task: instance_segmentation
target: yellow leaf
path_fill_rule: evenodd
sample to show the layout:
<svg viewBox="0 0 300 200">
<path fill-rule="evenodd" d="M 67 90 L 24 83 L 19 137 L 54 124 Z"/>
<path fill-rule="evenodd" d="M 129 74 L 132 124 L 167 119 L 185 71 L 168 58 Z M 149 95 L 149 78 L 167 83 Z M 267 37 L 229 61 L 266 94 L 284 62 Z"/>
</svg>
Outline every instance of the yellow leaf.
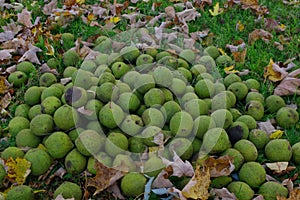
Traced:
<svg viewBox="0 0 300 200">
<path fill-rule="evenodd" d="M 121 19 L 118 17 L 112 17 L 105 21 L 106 24 L 111 23 L 115 24 L 119 22 Z"/>
<path fill-rule="evenodd" d="M 9 158 L 5 163 L 5 164 L 8 168 L 7 173 L 8 178 L 12 183 L 16 183 L 20 185 L 22 185 L 25 181 L 27 177 L 30 173 L 31 172 L 30 167 L 31 167 L 31 163 L 25 159 L 21 158 L 16 158 L 15 160 L 11 158 Z"/>
<path fill-rule="evenodd" d="M 299 200 L 300 198 L 300 190 L 299 188 L 295 188 L 290 192 L 289 197 L 290 198 L 286 198 L 281 196 L 277 196 L 276 199 L 279 200 Z"/>
<path fill-rule="evenodd" d="M 236 25 L 236 29 L 241 32 L 243 31 L 245 27 L 241 22 L 240 19 Z"/>
<path fill-rule="evenodd" d="M 87 17 L 88 20 L 91 21 L 96 19 L 95 15 L 91 13 L 89 13 Z"/>
<path fill-rule="evenodd" d="M 210 174 L 209 169 L 205 170 L 201 169 L 199 165 L 197 165 L 195 171 L 194 175 L 190 181 L 188 183 L 183 189 L 182 192 L 183 196 L 187 198 L 196 199 L 207 200 L 209 197 L 210 196 L 208 190 L 211 181 L 210 178 Z"/>
<path fill-rule="evenodd" d="M 0 76 L 0 94 L 5 94 L 7 92 L 8 86 L 6 83 L 5 78 L 2 76 Z"/>
<path fill-rule="evenodd" d="M 285 131 L 279 130 L 277 130 L 273 132 L 269 137 L 271 139 L 277 139 L 281 138 L 284 132 Z"/>
<path fill-rule="evenodd" d="M 223 9 L 219 7 L 219 2 L 215 4 L 217 5 L 214 6 L 213 12 L 210 8 L 209 11 L 210 13 L 213 17 L 218 15 L 222 13 L 223 11 Z"/>
<path fill-rule="evenodd" d="M 276 26 L 277 29 L 281 31 L 284 31 L 286 28 L 287 27 L 283 24 L 279 24 L 281 25 Z"/>
<path fill-rule="evenodd" d="M 225 68 L 224 69 L 224 70 L 226 74 L 235 73 L 239 73 L 240 71 L 234 69 L 234 66 L 230 66 Z"/>
<path fill-rule="evenodd" d="M 281 73 L 276 71 L 274 71 L 273 67 L 274 61 L 272 59 L 271 57 L 269 64 L 265 67 L 264 75 L 263 75 L 266 81 L 266 77 L 267 78 L 272 81 L 275 82 L 282 80 Z"/>
<path fill-rule="evenodd" d="M 76 3 L 80 5 L 81 4 L 85 3 L 85 0 L 76 0 Z"/>
<path fill-rule="evenodd" d="M 218 49 L 222 56 L 223 55 L 227 55 L 225 51 L 221 48 L 218 48 Z"/>
</svg>

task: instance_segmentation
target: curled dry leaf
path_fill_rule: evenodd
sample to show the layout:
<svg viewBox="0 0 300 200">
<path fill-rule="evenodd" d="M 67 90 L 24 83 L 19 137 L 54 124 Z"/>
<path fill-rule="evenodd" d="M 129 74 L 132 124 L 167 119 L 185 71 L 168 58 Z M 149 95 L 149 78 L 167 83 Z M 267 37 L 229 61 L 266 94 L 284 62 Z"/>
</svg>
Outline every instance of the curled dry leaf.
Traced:
<svg viewBox="0 0 300 200">
<path fill-rule="evenodd" d="M 277 196 L 277 199 L 275 200 L 299 200 L 300 198 L 300 189 L 298 188 L 294 188 L 290 193 L 289 198 L 281 197 L 282 196 Z"/>
<path fill-rule="evenodd" d="M 249 34 L 248 38 L 248 42 L 251 46 L 256 40 L 261 39 L 266 42 L 269 42 L 273 37 L 273 35 L 267 31 L 266 31 L 262 29 L 255 29 L 254 31 Z"/>
<path fill-rule="evenodd" d="M 100 162 L 99 163 L 96 159 L 95 162 L 96 176 L 92 178 L 87 180 L 87 186 L 94 187 L 96 188 L 96 192 L 95 190 L 94 194 L 95 195 L 104 190 L 115 183 L 118 180 L 123 177 L 126 173 L 126 172 L 118 170 L 113 168 L 109 168 Z"/>
<path fill-rule="evenodd" d="M 31 44 L 29 44 L 28 47 L 29 48 L 24 54 L 18 61 L 19 62 L 25 61 L 26 60 L 40 65 L 41 64 L 36 54 L 39 52 L 43 52 L 42 51 L 40 48 L 36 47 Z"/>
<path fill-rule="evenodd" d="M 173 187 L 173 183 L 167 178 L 171 175 L 170 172 L 169 173 L 168 168 L 166 168 L 162 170 L 157 176 L 153 182 L 152 187 L 153 188 L 166 188 Z"/>
<path fill-rule="evenodd" d="M 119 187 L 117 183 L 115 182 L 114 184 L 108 187 L 108 191 L 112 193 L 113 196 L 117 199 L 122 199 L 122 200 L 126 199 L 122 194 Z"/>
<path fill-rule="evenodd" d="M 210 179 L 210 174 L 209 169 L 205 170 L 200 168 L 199 164 L 198 166 L 197 164 L 194 175 L 192 178 L 183 189 L 182 192 L 183 196 L 187 198 L 196 199 L 206 200 L 208 199 L 210 195 L 208 189 L 210 185 L 211 180 Z"/>
<path fill-rule="evenodd" d="M 237 200 L 236 196 L 232 193 L 229 192 L 227 188 L 217 189 L 215 189 L 215 188 L 211 190 L 210 193 L 211 195 L 215 196 L 215 200 Z"/>
<path fill-rule="evenodd" d="M 266 80 L 267 78 L 273 82 L 277 82 L 280 81 L 285 78 L 288 74 L 288 73 L 285 68 L 282 68 L 271 59 L 270 60 L 269 64 L 265 67 L 264 71 L 264 75 L 263 75 Z"/>
<path fill-rule="evenodd" d="M 0 50 L 0 61 L 3 60 L 8 60 L 12 58 L 12 57 L 11 53 L 15 51 L 14 49 L 7 49 L 3 50 Z"/>
<path fill-rule="evenodd" d="M 233 170 L 234 170 L 234 166 L 232 162 L 233 162 L 233 158 L 227 155 L 223 156 L 222 156 L 216 159 L 213 157 L 212 156 L 206 159 L 203 164 L 204 168 L 205 168 L 209 169 L 210 175 L 210 177 L 214 177 L 225 176 L 230 175 Z"/>
<path fill-rule="evenodd" d="M 47 4 L 46 3 L 43 9 L 43 13 L 46 15 L 50 15 L 53 14 L 54 9 L 58 8 L 57 7 L 57 0 L 53 0 Z"/>
<path fill-rule="evenodd" d="M 272 123 L 272 122 L 269 118 L 267 121 L 263 122 L 258 122 L 258 129 L 265 131 L 269 136 L 276 130 Z"/>
<path fill-rule="evenodd" d="M 59 75 L 59 74 L 56 69 L 52 69 L 45 63 L 40 67 L 39 71 L 42 73 L 47 73 L 45 72 L 52 73 L 55 75 Z"/>
<path fill-rule="evenodd" d="M 18 22 L 24 25 L 28 28 L 31 28 L 33 25 L 31 21 L 31 12 L 28 11 L 26 7 L 25 9 L 23 9 L 21 13 L 18 13 Z"/>
<path fill-rule="evenodd" d="M 295 94 L 300 95 L 300 78 L 296 78 L 300 73 L 300 69 L 298 69 L 288 74 L 287 77 L 282 80 L 279 85 L 275 88 L 274 93 L 276 95 L 282 96 L 289 95 L 293 95 Z"/>
<path fill-rule="evenodd" d="M 289 163 L 287 162 L 277 162 L 273 163 L 266 163 L 266 166 L 275 173 L 281 173 L 281 172 L 286 170 L 288 166 Z"/>
<path fill-rule="evenodd" d="M 282 181 L 282 185 L 287 186 L 288 189 L 290 193 L 293 191 L 294 185 L 293 181 L 289 178 L 286 179 Z"/>
<path fill-rule="evenodd" d="M 245 59 L 247 50 L 245 42 L 242 40 L 237 41 L 235 42 L 239 45 L 234 46 L 236 45 L 226 45 L 226 48 L 229 48 L 234 58 L 235 62 L 244 63 L 245 63 Z"/>
<path fill-rule="evenodd" d="M 173 172 L 173 174 L 171 175 L 179 177 L 186 176 L 192 177 L 194 174 L 194 170 L 190 162 L 187 159 L 185 162 L 177 155 L 175 151 L 173 151 L 174 155 L 173 157 L 173 161 L 170 161 L 163 157 L 161 157 L 163 162 L 166 166 L 167 167 L 171 167 Z"/>
<path fill-rule="evenodd" d="M 57 200 L 76 200 L 74 198 L 70 198 L 66 199 L 60 194 L 54 199 Z"/>
<path fill-rule="evenodd" d="M 6 31 L 1 33 L 0 34 L 0 42 L 5 42 L 13 39 L 15 35 L 12 31 Z"/>
<path fill-rule="evenodd" d="M 252 199 L 253 200 L 265 200 L 263 196 L 262 195 L 258 195 L 258 196 Z"/>
</svg>

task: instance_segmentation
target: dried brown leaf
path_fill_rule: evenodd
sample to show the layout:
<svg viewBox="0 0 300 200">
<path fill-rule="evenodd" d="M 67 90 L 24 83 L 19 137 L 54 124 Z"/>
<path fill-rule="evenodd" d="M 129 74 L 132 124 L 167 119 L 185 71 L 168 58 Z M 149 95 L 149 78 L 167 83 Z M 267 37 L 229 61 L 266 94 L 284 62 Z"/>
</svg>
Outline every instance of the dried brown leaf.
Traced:
<svg viewBox="0 0 300 200">
<path fill-rule="evenodd" d="M 17 34 L 20 30 L 21 32 L 22 28 L 21 26 L 16 24 L 15 22 L 11 20 L 11 23 L 8 24 L 4 26 L 2 26 L 2 29 L 5 31 L 10 31 L 14 33 L 15 34 Z"/>
<path fill-rule="evenodd" d="M 87 186 L 88 186 L 96 188 L 96 192 L 95 190 L 94 194 L 95 195 L 102 191 L 106 189 L 110 186 L 112 185 L 118 180 L 123 177 L 126 173 L 126 172 L 118 170 L 113 168 L 109 168 L 103 164 L 95 160 L 95 168 L 97 173 L 96 176 L 90 179 L 89 178 L 87 182 Z"/>
<path fill-rule="evenodd" d="M 225 176 L 230 175 L 233 170 L 234 170 L 234 166 L 232 162 L 233 162 L 233 158 L 227 155 L 223 156 L 222 156 L 216 159 L 215 158 L 211 156 L 205 160 L 203 164 L 204 168 L 205 168 L 209 169 L 210 175 L 210 177 L 214 177 Z"/>
<path fill-rule="evenodd" d="M 249 34 L 248 38 L 248 42 L 251 46 L 256 40 L 261 39 L 265 41 L 265 42 L 269 42 L 273 37 L 273 35 L 267 31 L 266 31 L 262 29 L 255 29 L 254 31 Z"/>
<path fill-rule="evenodd" d="M 210 174 L 209 169 L 205 170 L 201 169 L 199 165 L 197 165 L 195 171 L 194 175 L 192 178 L 183 189 L 182 192 L 182 193 L 186 198 L 197 199 L 206 200 L 208 199 L 210 195 L 208 189 L 210 185 L 211 181 L 210 178 Z"/>
<path fill-rule="evenodd" d="M 173 6 L 169 6 L 165 8 L 165 14 L 168 15 L 166 16 L 171 18 L 174 19 L 175 17 L 175 10 Z"/>
<path fill-rule="evenodd" d="M 7 49 L 3 50 L 0 50 L 0 61 L 4 60 L 8 60 L 12 58 L 12 57 L 11 53 L 15 51 L 14 49 Z"/>
<path fill-rule="evenodd" d="M 57 200 L 75 200 L 75 198 L 70 198 L 66 199 L 60 194 L 54 199 Z"/>
<path fill-rule="evenodd" d="M 53 0 L 47 4 L 46 3 L 43 9 L 43 13 L 46 15 L 50 15 L 53 14 L 54 11 L 57 7 L 57 0 Z"/>
<path fill-rule="evenodd" d="M 288 189 L 290 193 L 293 191 L 294 185 L 293 180 L 292 182 L 291 178 L 286 178 L 288 179 L 284 179 L 281 184 L 285 186 L 287 186 Z"/>
<path fill-rule="evenodd" d="M 266 120 L 268 121 L 262 122 L 258 122 L 258 129 L 265 131 L 269 136 L 276 130 L 272 123 L 270 119 Z"/>
<path fill-rule="evenodd" d="M 40 48 L 36 47 L 31 44 L 29 44 L 28 47 L 29 48 L 24 54 L 18 61 L 19 62 L 24 61 L 26 60 L 31 62 L 32 63 L 41 64 L 36 54 L 39 52 L 43 52 L 42 51 Z"/>
<path fill-rule="evenodd" d="M 174 155 L 173 157 L 173 161 L 167 160 L 167 159 L 162 157 L 162 160 L 166 167 L 171 167 L 173 171 L 173 174 L 171 175 L 179 177 L 186 176 L 192 177 L 194 174 L 194 170 L 190 162 L 186 160 L 185 162 L 177 155 L 175 151 L 173 151 Z"/>
<path fill-rule="evenodd" d="M 273 82 L 277 82 L 280 81 L 285 78 L 288 74 L 288 73 L 285 68 L 282 68 L 271 59 L 270 60 L 269 64 L 265 67 L 264 71 L 264 75 L 263 75 L 266 80 L 267 78 Z"/>
<path fill-rule="evenodd" d="M 9 93 L 7 93 L 3 96 L 5 97 L 1 97 L 0 102 L 0 109 L 2 110 L 8 107 L 12 99 L 11 94 Z"/>
<path fill-rule="evenodd" d="M 5 42 L 13 39 L 15 35 L 15 33 L 11 31 L 7 31 L 0 33 L 0 42 Z"/>
<path fill-rule="evenodd" d="M 300 74 L 300 69 L 298 69 L 288 74 L 288 76 L 281 81 L 279 85 L 275 88 L 274 93 L 275 94 L 281 96 L 297 94 L 300 95 L 300 89 L 299 91 L 300 85 L 300 80 L 299 78 L 295 78 Z"/>
<path fill-rule="evenodd" d="M 47 73 L 45 72 L 52 73 L 55 75 L 59 75 L 59 74 L 56 69 L 51 69 L 45 62 L 39 69 L 40 72 L 43 73 Z"/>
<path fill-rule="evenodd" d="M 277 162 L 273 163 L 266 163 L 266 166 L 275 173 L 281 173 L 281 172 L 286 170 L 288 166 L 289 163 L 287 162 Z"/>
<path fill-rule="evenodd" d="M 227 188 L 217 189 L 213 188 L 215 189 L 213 189 L 210 191 L 211 195 L 214 195 L 215 196 L 215 200 L 237 200 L 236 196 L 232 193 L 229 192 Z"/>
<path fill-rule="evenodd" d="M 23 9 L 21 13 L 18 13 L 18 22 L 24 25 L 28 28 L 31 28 L 33 25 L 31 21 L 31 12 L 28 11 L 26 7 L 25 9 Z"/>
<path fill-rule="evenodd" d="M 153 188 L 166 188 L 173 187 L 173 183 L 168 179 L 171 174 L 170 173 L 167 169 L 168 168 L 166 168 L 162 170 L 157 176 L 153 182 L 152 185 Z"/>
<path fill-rule="evenodd" d="M 259 195 L 253 199 L 251 200 L 265 200 L 263 196 L 261 195 Z"/>
<path fill-rule="evenodd" d="M 247 50 L 246 45 L 243 40 L 239 40 L 241 41 L 237 41 L 237 44 L 239 45 L 226 45 L 226 48 L 229 48 L 234 58 L 235 62 L 244 63 L 245 61 L 246 54 Z"/>
<path fill-rule="evenodd" d="M 289 198 L 281 197 L 282 196 L 277 196 L 277 200 L 299 200 L 300 198 L 300 189 L 298 188 L 294 188 L 290 193 Z"/>
<path fill-rule="evenodd" d="M 113 196 L 117 199 L 126 199 L 122 194 L 118 184 L 116 182 L 108 188 L 108 191 L 112 193 Z"/>
</svg>

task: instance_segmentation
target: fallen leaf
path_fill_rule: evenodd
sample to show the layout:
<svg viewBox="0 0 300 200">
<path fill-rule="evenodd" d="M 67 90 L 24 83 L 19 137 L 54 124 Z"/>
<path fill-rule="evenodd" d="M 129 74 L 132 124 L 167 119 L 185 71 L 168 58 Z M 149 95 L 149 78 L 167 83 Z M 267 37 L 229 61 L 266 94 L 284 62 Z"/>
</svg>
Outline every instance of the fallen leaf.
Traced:
<svg viewBox="0 0 300 200">
<path fill-rule="evenodd" d="M 5 42 L 13 39 L 15 35 L 16 34 L 11 31 L 4 31 L 6 32 L 1 32 L 0 35 L 0 42 Z"/>
<path fill-rule="evenodd" d="M 75 200 L 75 198 L 70 198 L 66 199 L 60 194 L 54 199 L 57 200 Z"/>
<path fill-rule="evenodd" d="M 263 196 L 262 195 L 258 195 L 258 196 L 252 199 L 253 200 L 265 200 Z"/>
<path fill-rule="evenodd" d="M 223 9 L 219 7 L 219 1 L 218 4 L 217 2 L 213 8 L 213 12 L 210 8 L 209 10 L 210 14 L 214 17 L 222 13 L 223 13 Z"/>
<path fill-rule="evenodd" d="M 157 176 L 153 182 L 152 187 L 153 188 L 166 188 L 173 187 L 173 183 L 169 180 L 169 176 L 171 176 L 170 171 L 169 173 L 168 168 L 166 168 L 162 170 L 161 171 Z M 172 171 L 171 172 L 172 174 Z"/>
<path fill-rule="evenodd" d="M 51 15 L 53 12 L 55 8 L 56 10 L 57 6 L 57 0 L 53 0 L 47 4 L 45 4 L 45 6 L 43 8 L 43 13 L 46 15 Z"/>
<path fill-rule="evenodd" d="M 234 170 L 234 166 L 232 162 L 233 162 L 233 158 L 227 155 L 217 158 L 217 159 L 212 156 L 211 156 L 204 161 L 203 163 L 203 167 L 209 169 L 210 175 L 210 177 L 213 177 L 226 176 L 230 175 L 233 170 Z"/>
<path fill-rule="evenodd" d="M 212 0 L 193 0 L 193 2 L 194 6 L 199 8 L 203 11 L 204 11 L 204 7 L 207 5 L 211 6 L 212 4 Z"/>
<path fill-rule="evenodd" d="M 11 95 L 8 91 L 4 96 L 1 97 L 0 102 L 0 106 L 1 112 L 6 108 L 8 107 L 12 99 Z"/>
<path fill-rule="evenodd" d="M 266 81 L 267 78 L 273 82 L 277 82 L 280 81 L 288 75 L 288 72 L 286 72 L 286 69 L 280 68 L 271 58 L 269 64 L 265 67 L 264 71 L 264 75 L 263 75 Z"/>
<path fill-rule="evenodd" d="M 186 176 L 192 177 L 194 174 L 194 170 L 191 164 L 188 160 L 185 160 L 185 162 L 177 155 L 175 151 L 173 151 L 174 155 L 173 157 L 173 161 L 170 161 L 163 157 L 161 157 L 161 158 L 163 162 L 166 166 L 167 167 L 171 167 L 173 172 L 173 174 L 171 175 L 179 177 Z"/>
<path fill-rule="evenodd" d="M 282 80 L 279 85 L 275 88 L 274 93 L 276 95 L 283 96 L 288 95 L 292 95 L 296 94 L 300 95 L 300 78 L 296 78 L 300 73 L 300 69 L 298 69 L 288 74 L 287 77 Z"/>
<path fill-rule="evenodd" d="M 21 13 L 18 13 L 18 22 L 24 25 L 28 28 L 31 28 L 33 25 L 31 21 L 31 12 L 28 11 L 26 7 L 25 9 L 23 9 Z"/>
<path fill-rule="evenodd" d="M 230 67 L 225 67 L 224 70 L 225 73 L 228 74 L 235 73 L 239 73 L 240 71 L 234 69 L 234 66 L 228 66 Z"/>
<path fill-rule="evenodd" d="M 238 40 L 237 42 L 236 40 L 237 45 L 228 45 L 227 43 L 226 48 L 229 48 L 233 56 L 235 62 L 242 63 L 242 64 L 245 63 L 245 59 L 247 50 L 246 45 L 243 40 Z"/>
<path fill-rule="evenodd" d="M 215 200 L 237 200 L 236 196 L 232 193 L 229 192 L 227 188 L 217 189 L 214 188 L 210 191 L 211 195 L 215 196 Z"/>
<path fill-rule="evenodd" d="M 218 48 L 218 50 L 221 54 L 222 55 L 227 55 L 225 51 L 221 48 Z"/>
<path fill-rule="evenodd" d="M 286 178 L 288 179 L 284 179 L 281 184 L 284 186 L 287 186 L 289 192 L 291 193 L 293 191 L 294 185 L 293 180 L 292 182 L 291 178 Z"/>
<path fill-rule="evenodd" d="M 175 10 L 173 6 L 169 6 L 165 8 L 165 14 L 169 17 L 173 19 L 175 18 Z"/>
<path fill-rule="evenodd" d="M 118 23 L 121 19 L 118 17 L 111 17 L 105 21 L 106 24 L 110 23 L 114 24 Z"/>
<path fill-rule="evenodd" d="M 7 174 L 8 180 L 12 183 L 16 183 L 20 185 L 21 185 L 25 182 L 27 177 L 30 173 L 31 172 L 30 167 L 31 167 L 31 163 L 25 159 L 21 158 L 16 158 L 14 161 L 14 159 L 10 157 L 9 159 L 5 161 L 5 166 L 7 166 Z"/>
<path fill-rule="evenodd" d="M 209 168 L 205 170 L 199 167 L 201 166 L 197 164 L 194 175 L 191 179 L 185 186 L 182 191 L 183 196 L 187 198 L 196 199 L 206 200 L 208 199 L 210 195 L 208 189 L 210 185 L 211 182 L 210 177 L 210 172 Z"/>
<path fill-rule="evenodd" d="M 300 189 L 298 188 L 294 188 L 292 191 L 291 193 L 290 191 L 289 198 L 287 198 L 279 196 L 276 197 L 276 200 L 299 200 L 300 198 Z"/>
<path fill-rule="evenodd" d="M 119 199 L 123 200 L 126 199 L 122 194 L 119 186 L 116 181 L 115 183 L 108 187 L 108 191 L 112 193 L 112 195 L 116 198 L 114 199 Z"/>
<path fill-rule="evenodd" d="M 240 20 L 239 20 L 236 25 L 236 29 L 237 31 L 242 32 L 245 28 L 245 27 L 241 22 Z"/>
<path fill-rule="evenodd" d="M 10 31 L 14 33 L 15 34 L 20 33 L 18 32 L 22 30 L 22 26 L 16 24 L 16 21 L 15 23 L 12 19 L 10 23 L 6 25 L 1 27 L 4 31 Z"/>
<path fill-rule="evenodd" d="M 277 139 L 281 138 L 284 133 L 284 131 L 280 130 L 277 130 L 273 131 L 271 135 L 268 137 L 271 139 Z"/>
<path fill-rule="evenodd" d="M 268 168 L 276 173 L 281 173 L 281 172 L 286 170 L 288 166 L 289 163 L 287 162 L 276 162 L 274 163 L 266 163 L 266 165 Z"/>
<path fill-rule="evenodd" d="M 3 49 L 5 50 L 0 50 L 0 60 L 8 60 L 12 58 L 12 57 L 11 53 L 16 51 L 13 49 Z"/>
<path fill-rule="evenodd" d="M 45 72 L 51 73 L 55 75 L 59 75 L 59 74 L 56 69 L 52 69 L 46 64 L 48 63 L 44 63 L 39 69 L 40 72 L 43 73 L 47 73 Z"/>
<path fill-rule="evenodd" d="M 250 33 L 248 37 L 248 42 L 251 46 L 256 40 L 261 39 L 266 42 L 269 42 L 273 37 L 273 35 L 267 31 L 266 31 L 262 29 L 256 29 Z"/>
<path fill-rule="evenodd" d="M 122 171 L 112 168 L 110 168 L 101 163 L 96 160 L 95 159 L 95 164 L 96 176 L 92 178 L 87 180 L 87 186 L 93 187 L 97 189 L 96 190 L 94 193 L 94 195 L 95 195 L 102 191 L 106 189 L 110 186 L 112 185 L 118 180 L 123 177 L 126 173 L 127 172 Z"/>
<path fill-rule="evenodd" d="M 42 51 L 40 48 L 36 47 L 31 44 L 29 44 L 28 48 L 29 48 L 24 54 L 18 61 L 19 62 L 24 61 L 26 60 L 32 62 L 30 63 L 35 63 L 40 65 L 41 64 L 36 54 L 39 52 L 43 52 Z"/>
<path fill-rule="evenodd" d="M 280 43 L 275 41 L 274 44 L 274 45 L 278 50 L 283 51 L 284 50 L 284 46 Z"/>
<path fill-rule="evenodd" d="M 272 123 L 270 119 L 266 120 L 268 121 L 263 122 L 259 122 L 257 123 L 258 127 L 258 129 L 265 131 L 269 136 L 273 133 L 271 132 L 274 132 L 275 128 Z"/>
</svg>

